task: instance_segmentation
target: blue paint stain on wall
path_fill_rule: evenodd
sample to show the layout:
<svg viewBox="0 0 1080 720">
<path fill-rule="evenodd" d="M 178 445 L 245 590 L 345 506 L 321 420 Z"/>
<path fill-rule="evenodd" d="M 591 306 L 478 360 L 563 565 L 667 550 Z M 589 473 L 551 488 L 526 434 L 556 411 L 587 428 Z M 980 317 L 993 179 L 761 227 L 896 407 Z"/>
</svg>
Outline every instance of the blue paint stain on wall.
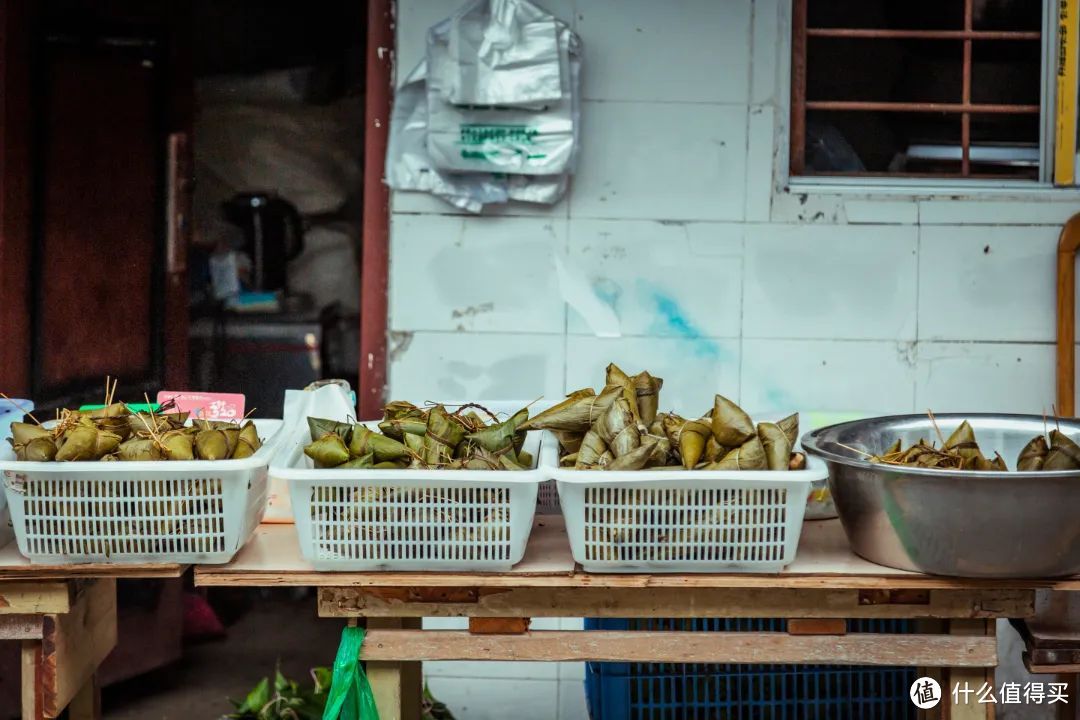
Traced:
<svg viewBox="0 0 1080 720">
<path fill-rule="evenodd" d="M 785 390 L 774 387 L 768 387 L 765 392 L 765 397 L 768 404 L 767 410 L 787 410 L 794 406 L 794 398 Z"/>
<path fill-rule="evenodd" d="M 592 288 L 596 296 L 614 309 L 617 309 L 619 299 L 622 293 L 622 288 L 614 281 L 605 277 L 595 278 L 592 284 Z"/>
<path fill-rule="evenodd" d="M 654 307 L 657 319 L 650 329 L 650 334 L 679 337 L 689 343 L 691 351 L 695 356 L 718 361 L 726 361 L 731 360 L 730 354 L 717 342 L 704 336 L 675 297 L 664 290 L 641 280 L 638 285 L 647 302 Z"/>
</svg>

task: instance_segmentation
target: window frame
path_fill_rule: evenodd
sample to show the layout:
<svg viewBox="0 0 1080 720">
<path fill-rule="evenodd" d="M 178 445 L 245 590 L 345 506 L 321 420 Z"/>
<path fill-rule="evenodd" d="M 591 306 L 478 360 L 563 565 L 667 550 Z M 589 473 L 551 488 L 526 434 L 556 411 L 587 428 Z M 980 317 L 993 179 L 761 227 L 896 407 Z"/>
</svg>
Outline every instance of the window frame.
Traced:
<svg viewBox="0 0 1080 720">
<path fill-rule="evenodd" d="M 820 174 L 808 175 L 793 175 L 791 158 L 794 144 L 793 134 L 795 106 L 793 94 L 795 84 L 796 22 L 806 20 L 795 16 L 801 0 L 782 0 L 780 4 L 782 15 L 780 25 L 781 57 L 779 94 L 782 100 L 780 118 L 783 130 L 778 137 L 783 139 L 785 145 L 777 155 L 776 173 L 781 180 L 778 188 L 791 192 L 818 194 L 860 194 L 935 197 L 945 194 L 968 197 L 993 196 L 1014 196 L 1031 200 L 1041 198 L 1060 200 L 1068 196 L 1080 196 L 1080 177 L 1075 186 L 1054 186 L 1053 181 L 1053 168 L 1055 132 L 1056 74 L 1057 0 L 1042 0 L 1041 57 L 1040 72 L 1039 179 L 998 178 L 992 177 L 958 178 L 951 177 L 857 176 Z"/>
</svg>

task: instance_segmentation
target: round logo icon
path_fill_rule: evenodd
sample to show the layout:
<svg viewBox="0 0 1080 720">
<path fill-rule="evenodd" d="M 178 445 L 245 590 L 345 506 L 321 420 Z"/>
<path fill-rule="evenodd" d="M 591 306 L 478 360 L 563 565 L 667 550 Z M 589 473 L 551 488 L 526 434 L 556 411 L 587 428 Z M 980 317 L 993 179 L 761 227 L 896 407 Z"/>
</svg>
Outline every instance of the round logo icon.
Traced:
<svg viewBox="0 0 1080 720">
<path fill-rule="evenodd" d="M 936 707 L 941 701 L 942 697 L 940 684 L 932 678 L 926 677 L 920 677 L 914 681 L 910 688 L 909 695 L 914 705 L 920 709 L 928 709 Z"/>
</svg>

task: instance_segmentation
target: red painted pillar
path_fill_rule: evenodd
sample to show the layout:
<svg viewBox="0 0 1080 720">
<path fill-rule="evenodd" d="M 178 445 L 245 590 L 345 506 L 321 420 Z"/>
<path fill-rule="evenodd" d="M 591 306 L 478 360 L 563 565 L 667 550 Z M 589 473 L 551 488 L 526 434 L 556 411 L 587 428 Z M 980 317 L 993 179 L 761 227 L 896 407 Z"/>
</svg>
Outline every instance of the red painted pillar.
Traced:
<svg viewBox="0 0 1080 720">
<path fill-rule="evenodd" d="M 377 418 L 383 402 L 387 375 L 386 334 L 387 336 L 390 194 L 384 179 L 384 164 L 387 147 L 393 94 L 393 63 L 395 39 L 394 0 L 368 0 L 368 27 L 367 32 L 364 188 L 361 261 L 360 355 L 358 401 L 360 419 Z"/>
</svg>

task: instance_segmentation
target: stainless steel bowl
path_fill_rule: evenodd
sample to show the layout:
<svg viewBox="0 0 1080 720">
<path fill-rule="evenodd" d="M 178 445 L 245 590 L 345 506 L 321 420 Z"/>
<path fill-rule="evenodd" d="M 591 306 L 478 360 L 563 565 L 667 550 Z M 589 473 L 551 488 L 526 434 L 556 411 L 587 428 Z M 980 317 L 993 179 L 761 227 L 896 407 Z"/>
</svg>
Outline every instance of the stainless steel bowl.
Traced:
<svg viewBox="0 0 1080 720">
<path fill-rule="evenodd" d="M 915 468 L 869 463 L 861 453 L 880 453 L 899 437 L 905 447 L 923 438 L 941 443 L 928 415 L 906 415 L 867 419 L 822 428 L 802 436 L 803 449 L 824 459 L 829 467 L 829 484 L 845 531 L 854 551 L 872 562 L 900 569 L 943 575 L 982 578 L 1043 578 L 1080 574 L 1080 471 L 1023 472 L 978 472 Z M 982 451 L 989 456 L 999 451 L 1011 469 L 1026 442 L 1045 431 L 1044 417 L 1023 415 L 948 414 L 935 416 L 939 428 L 946 437 L 965 419 L 971 423 Z M 1080 442 L 1080 421 L 1050 418 L 1048 424 Z"/>
</svg>

